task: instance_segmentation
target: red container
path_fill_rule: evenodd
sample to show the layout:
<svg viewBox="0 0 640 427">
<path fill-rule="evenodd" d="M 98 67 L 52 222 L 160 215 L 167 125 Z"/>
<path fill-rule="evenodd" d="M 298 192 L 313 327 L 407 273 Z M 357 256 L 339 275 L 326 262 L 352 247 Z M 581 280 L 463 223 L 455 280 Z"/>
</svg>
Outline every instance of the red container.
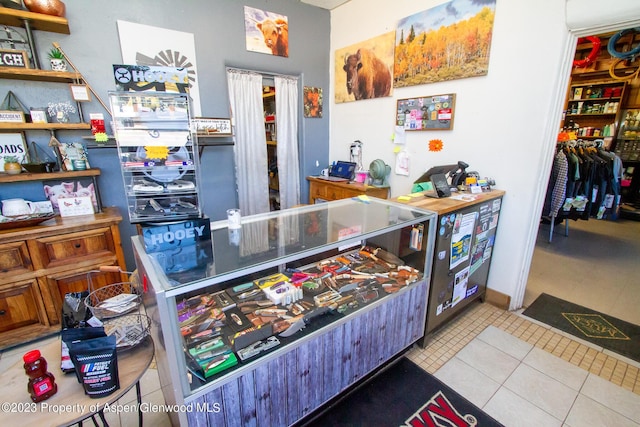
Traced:
<svg viewBox="0 0 640 427">
<path fill-rule="evenodd" d="M 41 355 L 40 350 L 33 350 L 26 353 L 23 357 L 25 373 L 30 377 L 27 387 L 33 402 L 40 402 L 47 399 L 52 396 L 57 392 L 57 387 L 54 376 L 47 371 L 47 362 Z"/>
</svg>

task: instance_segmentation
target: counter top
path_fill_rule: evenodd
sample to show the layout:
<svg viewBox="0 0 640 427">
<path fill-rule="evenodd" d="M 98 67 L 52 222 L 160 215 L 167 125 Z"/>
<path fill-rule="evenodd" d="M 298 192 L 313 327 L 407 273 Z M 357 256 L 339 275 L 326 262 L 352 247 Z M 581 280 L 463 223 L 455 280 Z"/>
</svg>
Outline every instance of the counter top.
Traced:
<svg viewBox="0 0 640 427">
<path fill-rule="evenodd" d="M 474 194 L 467 192 L 463 192 L 453 193 L 450 197 L 440 198 L 433 198 L 425 196 L 424 193 L 415 193 L 408 195 L 395 197 L 392 201 L 433 211 L 440 215 L 454 211 L 486 201 L 502 197 L 506 191 L 494 189 L 488 192 Z M 409 200 L 404 199 L 409 196 Z"/>
</svg>

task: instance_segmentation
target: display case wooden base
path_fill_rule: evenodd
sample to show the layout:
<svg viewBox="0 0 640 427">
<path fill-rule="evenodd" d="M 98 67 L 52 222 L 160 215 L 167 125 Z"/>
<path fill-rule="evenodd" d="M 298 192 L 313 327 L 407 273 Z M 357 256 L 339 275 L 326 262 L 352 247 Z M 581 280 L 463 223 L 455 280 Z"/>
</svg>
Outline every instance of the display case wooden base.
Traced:
<svg viewBox="0 0 640 427">
<path fill-rule="evenodd" d="M 66 218 L 56 217 L 35 226 L 0 231 L 0 349 L 20 344 L 60 330 L 61 313 L 64 295 L 69 292 L 80 292 L 88 289 L 87 273 L 102 266 L 117 266 L 126 271 L 118 225 L 123 219 L 116 208 L 105 208 L 102 213 Z M 93 287 L 124 281 L 121 273 L 107 273 L 94 280 Z"/>
</svg>

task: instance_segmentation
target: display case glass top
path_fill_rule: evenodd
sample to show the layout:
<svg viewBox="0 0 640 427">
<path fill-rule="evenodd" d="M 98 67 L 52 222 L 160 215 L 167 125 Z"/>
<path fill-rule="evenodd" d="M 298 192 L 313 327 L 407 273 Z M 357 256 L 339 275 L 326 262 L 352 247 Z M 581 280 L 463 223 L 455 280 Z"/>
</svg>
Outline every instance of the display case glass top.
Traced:
<svg viewBox="0 0 640 427">
<path fill-rule="evenodd" d="M 355 198 L 305 206 L 293 209 L 250 216 L 242 218 L 241 227 L 237 229 L 229 228 L 226 220 L 211 223 L 211 240 L 204 243 L 205 247 L 196 247 L 194 253 L 186 253 L 185 248 L 171 247 L 165 251 L 148 254 L 157 264 L 158 284 L 169 294 L 178 294 L 245 276 L 253 272 L 259 272 L 292 261 L 333 250 L 337 251 L 350 246 L 357 247 L 367 238 L 384 230 L 399 229 L 435 218 L 435 212 L 390 202 L 375 198 L 369 198 L 365 201 Z M 134 236 L 134 245 L 144 249 L 143 236 Z"/>
</svg>

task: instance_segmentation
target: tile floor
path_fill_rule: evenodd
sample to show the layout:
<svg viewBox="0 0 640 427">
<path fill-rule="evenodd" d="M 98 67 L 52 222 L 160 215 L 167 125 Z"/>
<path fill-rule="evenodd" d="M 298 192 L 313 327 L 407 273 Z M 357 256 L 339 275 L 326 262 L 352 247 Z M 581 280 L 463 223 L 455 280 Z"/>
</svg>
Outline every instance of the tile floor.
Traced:
<svg viewBox="0 0 640 427">
<path fill-rule="evenodd" d="M 640 426 L 640 363 L 623 358 L 545 325 L 532 321 L 518 313 L 507 312 L 490 305 L 478 303 L 433 336 L 425 349 L 413 348 L 408 354 L 409 359 L 431 373 L 506 426 L 555 426 L 578 427 L 595 425 L 601 427 Z"/>
<path fill-rule="evenodd" d="M 600 427 L 640 426 L 640 363 L 630 360 L 513 312 L 506 311 L 484 303 L 477 303 L 431 336 L 425 349 L 415 347 L 409 351 L 408 357 L 428 372 L 432 373 L 506 426 L 564 426 L 569 427 L 596 426 Z M 589 221 L 570 223 L 569 238 L 562 235 L 563 227 L 558 227 L 552 243 L 548 243 L 548 228 L 541 227 L 525 296 L 525 307 L 542 291 L 640 325 L 640 267 L 637 262 L 640 251 L 640 222 L 626 221 L 617 222 Z M 155 365 L 141 379 L 143 402 L 158 404 L 164 403 Z M 19 347 L 0 353 L 0 371 L 16 363 L 28 348 Z M 114 427 L 137 425 L 136 414 L 127 413 L 107 414 L 107 421 Z M 170 426 L 167 414 L 147 413 L 144 418 L 145 424 L 160 427 Z M 131 390 L 117 403 L 126 404 L 135 400 L 135 391 Z"/>
</svg>

